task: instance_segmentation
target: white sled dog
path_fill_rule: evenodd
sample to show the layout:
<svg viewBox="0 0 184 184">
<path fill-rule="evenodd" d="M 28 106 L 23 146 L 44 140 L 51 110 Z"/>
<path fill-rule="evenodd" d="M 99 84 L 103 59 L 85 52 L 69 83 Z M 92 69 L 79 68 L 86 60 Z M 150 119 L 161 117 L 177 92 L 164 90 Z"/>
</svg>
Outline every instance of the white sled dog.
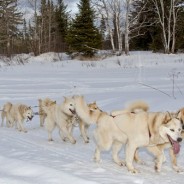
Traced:
<svg viewBox="0 0 184 184">
<path fill-rule="evenodd" d="M 59 105 L 55 103 L 45 106 L 47 105 L 44 105 L 42 106 L 47 115 L 45 119 L 45 127 L 48 132 L 48 139 L 49 141 L 53 141 L 52 137 L 52 133 L 55 127 L 57 126 L 59 129 L 59 133 L 61 137 L 65 142 L 67 137 L 72 144 L 75 144 L 76 142 L 76 141 L 72 135 L 71 132 L 72 125 L 74 114 L 75 116 L 75 102 L 73 98 L 71 97 L 64 97 L 64 99 L 63 103 Z M 44 99 L 42 103 L 45 104 L 45 103 Z"/>
<path fill-rule="evenodd" d="M 40 127 L 43 127 L 44 125 L 45 119 L 47 115 L 43 108 L 43 106 L 46 106 L 47 107 L 51 105 L 56 104 L 56 101 L 51 100 L 50 98 L 46 98 L 45 100 L 44 98 L 44 102 L 42 99 L 38 99 L 39 109 L 39 115 L 40 123 Z"/>
<path fill-rule="evenodd" d="M 19 131 L 27 132 L 23 124 L 26 119 L 28 120 L 32 120 L 33 116 L 33 110 L 28 106 L 24 104 L 13 104 L 9 102 L 5 103 L 7 104 L 4 104 L 2 113 L 1 114 L 2 121 L 1 126 L 5 125 L 4 124 L 4 120 L 6 117 L 6 126 L 9 127 L 14 127 L 12 126 L 16 125 Z"/>
<path fill-rule="evenodd" d="M 152 113 L 144 112 L 132 113 L 130 108 L 122 112 L 118 111 L 114 112 L 112 116 L 104 112 L 96 111 L 94 113 L 90 113 L 86 103 L 82 96 L 75 96 L 76 106 L 76 110 L 79 117 L 89 123 L 96 122 L 97 124 L 94 134 L 97 146 L 95 152 L 94 159 L 99 162 L 100 158 L 101 151 L 108 150 L 112 147 L 112 155 L 113 159 L 118 165 L 122 165 L 126 164 L 129 171 L 133 173 L 139 172 L 134 168 L 133 164 L 134 156 L 138 147 L 148 147 L 149 150 L 154 153 L 157 159 L 156 165 L 155 167 L 157 171 L 160 171 L 161 169 L 163 158 L 163 153 L 155 145 L 171 142 L 176 145 L 175 146 L 176 151 L 179 151 L 179 141 L 181 141 L 181 123 L 177 118 L 168 119 L 168 113 Z M 126 154 L 125 159 L 125 163 L 119 159 L 118 153 L 120 150 L 123 144 L 126 144 L 126 148 L 125 152 Z M 136 109 L 136 107 L 132 104 L 132 108 Z"/>
</svg>

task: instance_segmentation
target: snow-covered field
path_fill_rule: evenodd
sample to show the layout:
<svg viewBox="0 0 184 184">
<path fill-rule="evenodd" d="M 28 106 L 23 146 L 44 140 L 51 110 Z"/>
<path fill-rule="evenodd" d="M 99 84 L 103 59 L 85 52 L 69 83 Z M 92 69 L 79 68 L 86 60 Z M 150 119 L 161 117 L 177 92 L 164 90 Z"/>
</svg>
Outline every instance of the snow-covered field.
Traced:
<svg viewBox="0 0 184 184">
<path fill-rule="evenodd" d="M 108 112 L 115 109 L 122 109 L 129 102 L 139 99 L 144 100 L 150 104 L 150 111 L 175 111 L 184 106 L 184 55 L 172 55 L 154 54 L 150 52 L 132 52 L 130 56 L 110 57 L 104 60 L 94 61 L 84 61 L 70 60 L 64 55 L 61 62 L 54 59 L 55 62 L 51 62 L 53 56 L 52 52 L 35 58 L 27 56 L 27 64 L 21 65 L 6 66 L 0 60 L 0 106 L 9 101 L 14 103 L 19 102 L 34 106 L 38 105 L 38 98 L 50 97 L 60 103 L 63 101 L 63 96 L 70 96 L 76 94 L 83 94 L 88 103 L 95 100 L 101 109 Z M 153 157 L 144 148 L 140 149 L 140 156 L 146 163 L 146 165 L 141 165 L 135 164 L 141 173 L 134 175 L 128 172 L 126 168 L 118 166 L 112 161 L 111 152 L 104 152 L 102 155 L 102 161 L 100 164 L 94 163 L 93 156 L 95 145 L 93 139 L 93 131 L 95 124 L 89 128 L 90 143 L 85 144 L 82 139 L 78 127 L 74 128 L 74 136 L 78 142 L 74 145 L 68 142 L 64 142 L 60 139 L 57 128 L 54 132 L 54 142 L 51 143 L 47 141 L 47 133 L 43 128 L 39 127 L 39 117 L 35 116 L 31 122 L 25 123 L 28 133 L 21 133 L 13 128 L 0 127 L 0 184 L 70 184 L 74 183 L 79 184 L 121 184 L 119 183 L 128 184 L 132 183 L 141 184 L 161 184 L 170 183 L 179 184 L 183 183 L 184 173 L 176 173 L 172 170 L 168 150 L 165 152 L 167 160 L 164 164 L 160 174 L 155 173 Z M 182 142 L 180 154 L 178 156 L 178 165 L 184 168 L 184 146 Z M 119 155 L 123 160 L 125 156 L 123 149 Z M 33 111 L 38 112 L 37 107 Z"/>
</svg>

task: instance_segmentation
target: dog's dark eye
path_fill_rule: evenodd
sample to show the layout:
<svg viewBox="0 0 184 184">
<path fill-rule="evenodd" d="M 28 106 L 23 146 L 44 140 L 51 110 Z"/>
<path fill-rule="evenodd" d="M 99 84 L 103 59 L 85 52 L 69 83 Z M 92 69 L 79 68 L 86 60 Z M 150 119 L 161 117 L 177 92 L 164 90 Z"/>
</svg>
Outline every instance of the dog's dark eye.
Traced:
<svg viewBox="0 0 184 184">
<path fill-rule="evenodd" d="M 170 131 L 174 132 L 174 129 L 170 129 Z"/>
<path fill-rule="evenodd" d="M 70 106 L 73 106 L 73 104 L 70 104 Z"/>
</svg>

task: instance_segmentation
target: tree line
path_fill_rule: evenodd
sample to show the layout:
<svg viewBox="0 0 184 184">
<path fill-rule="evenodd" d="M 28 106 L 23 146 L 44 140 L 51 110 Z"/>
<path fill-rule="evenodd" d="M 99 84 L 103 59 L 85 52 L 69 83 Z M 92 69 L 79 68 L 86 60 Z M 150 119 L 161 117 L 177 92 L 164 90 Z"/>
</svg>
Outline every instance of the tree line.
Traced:
<svg viewBox="0 0 184 184">
<path fill-rule="evenodd" d="M 79 54 L 86 56 L 91 57 L 99 50 L 111 50 L 112 52 L 120 55 L 124 52 L 128 55 L 130 50 L 151 50 L 155 52 L 174 53 L 179 51 L 183 51 L 184 45 L 184 36 L 183 32 L 184 24 L 184 0 L 80 0 L 77 5 L 78 10 L 76 14 L 72 15 L 63 0 L 59 0 L 53 2 L 53 0 L 41 0 L 41 4 L 39 0 L 26 0 L 32 7 L 34 11 L 34 14 L 30 20 L 23 19 L 23 13 L 18 7 L 19 0 L 0 0 L 0 54 L 3 54 L 9 57 L 13 54 L 24 53 L 33 53 L 36 55 L 47 52 L 65 52 Z"/>
</svg>

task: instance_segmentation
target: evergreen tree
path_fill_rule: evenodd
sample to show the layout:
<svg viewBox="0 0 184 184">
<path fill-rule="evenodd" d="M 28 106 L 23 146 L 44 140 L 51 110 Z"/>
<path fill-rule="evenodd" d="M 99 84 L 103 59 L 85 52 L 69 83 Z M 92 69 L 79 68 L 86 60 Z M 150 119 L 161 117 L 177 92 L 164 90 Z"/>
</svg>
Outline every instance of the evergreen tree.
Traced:
<svg viewBox="0 0 184 184">
<path fill-rule="evenodd" d="M 56 7 L 55 13 L 56 23 L 56 27 L 58 34 L 60 34 L 62 40 L 60 41 L 64 41 L 67 33 L 68 21 L 68 16 L 69 16 L 66 10 L 67 9 L 67 5 L 64 5 L 64 4 L 63 0 L 58 0 L 58 5 Z"/>
<path fill-rule="evenodd" d="M 69 51 L 72 52 L 78 52 L 85 56 L 87 56 L 91 57 L 95 54 L 96 50 L 101 48 L 102 43 L 102 39 L 101 34 L 100 34 L 98 29 L 94 26 L 94 12 L 90 5 L 90 0 L 80 0 L 79 4 L 78 5 L 79 12 L 80 13 L 76 14 L 76 18 L 73 21 L 69 29 L 67 37 L 67 42 L 69 45 Z"/>
<path fill-rule="evenodd" d="M 0 0 L 0 20 L 1 24 L 0 31 L 0 46 L 6 48 L 6 52 L 7 56 L 11 56 L 11 52 L 10 48 L 12 48 L 12 42 L 13 38 L 17 36 L 19 33 L 18 25 L 23 24 L 22 13 L 17 10 L 17 0 Z"/>
<path fill-rule="evenodd" d="M 64 4 L 63 0 L 58 0 L 58 2 L 55 8 L 55 28 L 56 34 L 55 39 L 56 51 L 64 51 L 66 50 L 65 46 L 66 48 L 66 42 L 65 40 L 67 33 L 68 26 L 69 14 L 67 11 L 67 5 Z"/>
</svg>

